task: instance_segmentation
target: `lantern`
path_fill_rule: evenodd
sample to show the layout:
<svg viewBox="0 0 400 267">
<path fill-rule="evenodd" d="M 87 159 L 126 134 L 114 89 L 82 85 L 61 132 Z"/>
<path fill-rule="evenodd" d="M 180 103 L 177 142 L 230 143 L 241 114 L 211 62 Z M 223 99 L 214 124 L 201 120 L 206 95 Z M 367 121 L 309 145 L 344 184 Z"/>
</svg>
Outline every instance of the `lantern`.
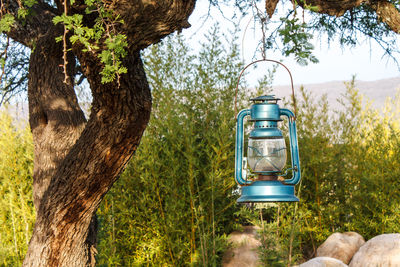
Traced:
<svg viewBox="0 0 400 267">
<path fill-rule="evenodd" d="M 272 95 L 267 95 L 249 99 L 254 102 L 249 109 L 245 109 L 239 112 L 237 118 L 235 160 L 235 179 L 241 187 L 241 197 L 236 201 L 240 203 L 253 202 L 288 202 L 299 201 L 294 192 L 294 187 L 300 180 L 300 167 L 296 128 L 295 115 L 291 110 L 279 107 L 278 102 L 280 99 Z M 283 179 L 284 174 L 283 170 L 286 165 L 287 149 L 284 136 L 278 127 L 278 123 L 282 121 L 282 117 L 288 118 L 288 125 L 290 145 L 291 167 L 292 177 L 289 179 Z M 243 157 L 244 137 L 244 117 L 250 116 L 249 121 L 254 123 L 249 136 L 247 152 L 247 157 Z M 256 177 L 253 179 L 246 179 L 249 175 L 249 171 Z"/>
</svg>

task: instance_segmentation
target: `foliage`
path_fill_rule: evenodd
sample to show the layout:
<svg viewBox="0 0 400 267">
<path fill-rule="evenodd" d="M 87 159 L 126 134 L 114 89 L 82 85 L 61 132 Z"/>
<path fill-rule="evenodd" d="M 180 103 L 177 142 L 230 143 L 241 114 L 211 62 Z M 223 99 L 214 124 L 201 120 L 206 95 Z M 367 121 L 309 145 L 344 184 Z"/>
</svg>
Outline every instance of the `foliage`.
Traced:
<svg viewBox="0 0 400 267">
<path fill-rule="evenodd" d="M 221 253 L 227 246 L 225 234 L 235 227 L 234 209 L 235 203 L 233 172 L 234 142 L 233 138 L 234 118 L 233 98 L 237 71 L 240 67 L 237 48 L 233 40 L 232 46 L 227 48 L 219 41 L 220 37 L 215 31 L 208 38 L 198 55 L 194 56 L 182 38 L 168 39 L 160 45 L 154 46 L 146 57 L 147 74 L 154 98 L 152 117 L 141 143 L 137 154 L 115 186 L 107 196 L 102 207 L 98 213 L 102 227 L 99 248 L 99 265 L 135 266 L 139 265 L 182 266 L 188 264 L 206 266 L 219 266 Z"/>
<path fill-rule="evenodd" d="M 400 107 L 400 94 L 380 112 L 363 105 L 362 99 L 353 82 L 347 83 L 347 92 L 340 100 L 343 105 L 343 109 L 334 113 L 330 110 L 325 96 L 316 102 L 309 93 L 302 89 L 302 100 L 299 105 L 298 124 L 299 143 L 302 168 L 302 180 L 297 193 L 301 201 L 295 204 L 281 204 L 265 209 L 264 213 L 270 214 L 263 229 L 270 234 L 265 237 L 267 245 L 261 254 L 264 261 L 269 264 L 294 264 L 296 260 L 307 259 L 315 255 L 317 247 L 332 233 L 337 232 L 355 231 L 359 233 L 367 240 L 378 234 L 400 232 L 398 223 L 400 198 L 396 190 L 400 185 L 398 179 L 400 172 L 397 167 L 400 163 L 400 123 L 399 119 Z"/>
<path fill-rule="evenodd" d="M 362 100 L 354 86 L 354 81 L 347 84 L 348 90 L 342 102 L 346 111 L 338 112 L 338 116 L 333 118 L 323 111 L 328 107 L 324 100 L 316 109 L 320 109 L 319 116 L 312 115 L 312 102 L 309 96 L 305 96 L 304 107 L 308 107 L 299 124 L 303 124 L 301 144 L 309 153 L 302 153 L 303 161 L 308 162 L 303 168 L 303 183 L 302 194 L 305 201 L 301 203 L 300 208 L 310 213 L 303 219 L 308 222 L 317 243 L 326 238 L 327 234 L 336 231 L 357 231 L 367 239 L 379 234 L 400 231 L 399 225 L 393 224 L 394 217 L 398 219 L 395 207 L 399 205 L 400 199 L 393 189 L 399 186 L 399 171 L 396 167 L 399 163 L 399 139 L 400 131 L 398 117 L 400 106 L 387 105 L 383 113 L 362 106 Z M 310 119 L 314 119 L 313 125 L 309 125 Z M 397 103 L 400 98 L 396 98 L 393 103 Z"/>
<path fill-rule="evenodd" d="M 97 15 L 94 25 L 89 27 L 84 24 L 82 14 L 78 14 L 68 15 L 66 12 L 59 16 L 54 17 L 53 22 L 56 24 L 60 23 L 64 24 L 65 30 L 73 32 L 69 38 L 72 44 L 79 42 L 84 46 L 83 52 L 99 52 L 98 56 L 104 65 L 103 69 L 100 73 L 102 76 L 102 82 L 105 83 L 113 81 L 117 78 L 119 82 L 120 75 L 127 72 L 127 68 L 122 65 L 122 60 L 127 54 L 125 49 L 128 45 L 126 40 L 126 36 L 120 33 L 116 29 L 117 25 L 125 23 L 120 18 L 111 11 L 105 8 L 104 3 L 98 0 L 85 0 L 86 8 L 84 13 L 89 14 L 96 13 Z M 60 36 L 55 40 L 65 42 L 66 34 L 64 36 Z M 73 4 L 74 0 L 70 0 L 71 4 Z"/>
<path fill-rule="evenodd" d="M 15 18 L 10 14 L 6 14 L 2 16 L 0 22 L 0 33 L 2 33 L 10 31 L 12 25 L 15 21 Z"/>
<path fill-rule="evenodd" d="M 28 127 L 24 128 L 16 127 L 7 111 L 0 111 L 0 214 L 0 252 L 0 265 L 5 266 L 20 266 L 25 255 L 30 238 L 34 220 L 35 217 L 31 191 L 32 179 L 33 153 L 32 138 Z"/>
<path fill-rule="evenodd" d="M 18 19 L 22 20 L 26 19 L 27 16 L 31 14 L 31 12 L 30 8 L 33 7 L 34 4 L 37 4 L 37 0 L 22 0 L 20 3 L 20 7 L 17 14 Z"/>
<path fill-rule="evenodd" d="M 285 27 L 277 30 L 282 37 L 283 48 L 282 49 L 282 53 L 286 56 L 294 55 L 297 62 L 302 65 L 307 65 L 308 61 L 314 63 L 318 62 L 317 58 L 311 53 L 314 47 L 310 42 L 313 36 L 313 35 L 306 31 L 307 25 L 306 23 L 299 23 L 299 19 L 295 18 L 293 19 L 289 19 L 281 18 L 281 21 L 284 22 Z"/>
</svg>

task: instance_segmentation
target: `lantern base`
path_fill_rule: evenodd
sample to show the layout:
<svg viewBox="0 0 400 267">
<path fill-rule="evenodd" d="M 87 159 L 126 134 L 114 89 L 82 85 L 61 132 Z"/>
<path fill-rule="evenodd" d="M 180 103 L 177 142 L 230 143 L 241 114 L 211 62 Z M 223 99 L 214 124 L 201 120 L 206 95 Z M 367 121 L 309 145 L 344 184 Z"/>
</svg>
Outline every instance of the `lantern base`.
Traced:
<svg viewBox="0 0 400 267">
<path fill-rule="evenodd" d="M 299 200 L 294 194 L 294 185 L 285 185 L 278 181 L 254 181 L 251 185 L 243 186 L 241 188 L 241 197 L 236 201 L 239 203 L 265 202 L 298 202 Z"/>
</svg>

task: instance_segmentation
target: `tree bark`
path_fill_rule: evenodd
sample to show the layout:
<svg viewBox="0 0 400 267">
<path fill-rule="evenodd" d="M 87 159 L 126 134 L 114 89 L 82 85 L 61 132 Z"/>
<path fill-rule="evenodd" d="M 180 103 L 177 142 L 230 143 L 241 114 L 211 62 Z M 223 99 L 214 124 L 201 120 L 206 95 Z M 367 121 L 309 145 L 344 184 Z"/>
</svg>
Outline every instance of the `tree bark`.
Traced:
<svg viewBox="0 0 400 267">
<path fill-rule="evenodd" d="M 388 25 L 391 30 L 397 33 L 400 33 L 400 13 L 398 9 L 391 3 L 385 0 L 381 0 L 377 1 L 372 1 L 370 5 L 375 10 L 377 14 L 379 19 Z"/>
<path fill-rule="evenodd" d="M 28 91 L 29 109 L 30 118 L 29 119 L 31 130 L 33 135 L 35 156 L 34 159 L 34 180 L 33 195 L 36 212 L 39 212 L 40 201 L 46 191 L 57 168 L 79 136 L 85 125 L 86 121 L 84 114 L 79 106 L 71 77 L 74 77 L 75 59 L 73 55 L 69 52 L 67 68 L 68 82 L 64 83 L 65 74 L 62 66 L 64 65 L 62 44 L 54 42 L 55 38 L 63 33 L 61 27 L 52 27 L 47 34 L 38 40 L 35 49 L 31 52 L 29 71 Z"/>
<path fill-rule="evenodd" d="M 60 15 L 61 13 L 55 9 L 41 1 L 37 1 L 40 3 L 33 5 L 30 11 L 32 15 L 26 17 L 26 19 L 16 19 L 9 32 L 7 32 L 7 35 L 16 41 L 26 46 L 26 47 L 33 48 L 38 38 L 39 38 L 47 33 L 48 29 L 52 27 L 52 18 L 57 15 Z M 18 11 L 20 7 L 22 1 L 1 1 L 0 6 L 1 11 L 1 15 L 8 13 L 14 15 L 15 18 L 18 18 Z"/>
<path fill-rule="evenodd" d="M 269 17 L 270 18 L 271 18 L 275 11 L 277 5 L 279 1 L 280 0 L 266 0 L 265 4 L 265 8 L 267 13 Z"/>
</svg>

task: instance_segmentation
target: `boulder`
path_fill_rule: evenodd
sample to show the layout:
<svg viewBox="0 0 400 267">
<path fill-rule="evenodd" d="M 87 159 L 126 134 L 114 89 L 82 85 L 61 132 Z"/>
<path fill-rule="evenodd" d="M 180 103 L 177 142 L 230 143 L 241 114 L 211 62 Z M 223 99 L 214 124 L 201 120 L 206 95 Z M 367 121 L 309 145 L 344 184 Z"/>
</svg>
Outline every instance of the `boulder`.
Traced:
<svg viewBox="0 0 400 267">
<path fill-rule="evenodd" d="M 260 266 L 261 263 L 258 254 L 258 247 L 261 246 L 261 242 L 257 238 L 257 232 L 258 228 L 254 226 L 243 226 L 243 232 L 237 231 L 231 233 L 228 238 L 231 244 L 231 248 L 224 253 L 223 257 L 222 266 L 227 267 L 253 267 Z"/>
<path fill-rule="evenodd" d="M 300 265 L 299 267 L 346 267 L 349 266 L 345 264 L 341 261 L 337 259 L 328 257 L 316 257 Z"/>
<path fill-rule="evenodd" d="M 350 263 L 349 267 L 359 267 L 380 266 L 389 267 L 400 266 L 400 234 L 382 234 L 371 239 L 364 244 L 357 252 L 353 257 Z"/>
<path fill-rule="evenodd" d="M 317 250 L 316 257 L 328 257 L 337 259 L 346 264 L 350 264 L 349 263 L 353 256 L 365 242 L 364 238 L 359 234 L 355 232 L 347 232 L 343 233 L 335 233 L 329 236 L 324 243 L 319 246 Z"/>
</svg>

